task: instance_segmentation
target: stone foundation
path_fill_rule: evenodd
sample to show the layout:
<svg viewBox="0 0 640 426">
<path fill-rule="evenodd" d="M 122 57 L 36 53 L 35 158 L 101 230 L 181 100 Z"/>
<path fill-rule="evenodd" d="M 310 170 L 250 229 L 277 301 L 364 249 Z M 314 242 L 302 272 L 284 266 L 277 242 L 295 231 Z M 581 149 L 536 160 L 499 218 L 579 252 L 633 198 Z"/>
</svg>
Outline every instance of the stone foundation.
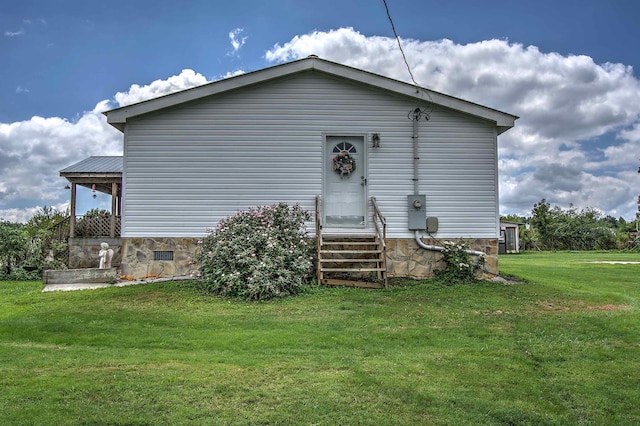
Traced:
<svg viewBox="0 0 640 426">
<path fill-rule="evenodd" d="M 198 273 L 199 265 L 192 261 L 197 255 L 199 249 L 198 238 L 156 237 L 138 238 L 120 238 L 121 245 L 116 253 L 122 253 L 120 274 L 126 276 L 134 278 L 185 276 Z M 419 247 L 414 239 L 398 239 L 388 238 L 387 243 L 387 272 L 389 277 L 403 277 L 424 278 L 433 276 L 435 270 L 445 268 L 441 252 L 428 250 Z M 471 249 L 484 252 L 486 256 L 486 263 L 485 268 L 488 274 L 496 275 L 498 271 L 498 239 L 464 239 Z M 173 252 L 173 261 L 167 260 L 154 260 L 154 251 Z M 442 240 L 423 239 L 424 244 L 442 246 Z M 103 240 L 99 240 L 94 256 L 97 264 L 99 243 Z"/>
<path fill-rule="evenodd" d="M 121 275 L 137 279 L 145 277 L 168 277 L 189 275 L 198 271 L 198 265 L 193 262 L 199 249 L 197 242 L 199 238 L 157 237 L 140 237 L 138 238 L 122 238 L 122 256 Z M 165 252 L 172 252 L 174 260 L 154 260 L 154 251 Z"/>
<path fill-rule="evenodd" d="M 121 238 L 94 237 L 86 238 L 79 237 L 69 238 L 68 244 L 69 250 L 69 260 L 68 267 L 71 269 L 94 268 L 99 268 L 99 252 L 101 249 L 100 245 L 103 241 L 109 244 L 109 248 L 113 249 L 114 253 L 112 260 L 111 265 L 116 268 L 120 266 L 122 258 L 121 251 Z"/>
<path fill-rule="evenodd" d="M 423 278 L 433 276 L 435 270 L 444 269 L 445 265 L 440 252 L 428 250 L 419 247 L 415 239 L 387 239 L 387 272 L 389 277 L 404 277 Z M 478 239 L 466 240 L 465 238 L 464 242 L 468 243 L 470 249 L 486 253 L 486 261 L 485 268 L 489 274 L 497 275 L 498 271 L 498 243 L 497 239 Z M 428 245 L 442 246 L 442 240 L 426 239 L 421 240 Z M 447 239 L 453 241 L 458 241 L 458 239 Z"/>
</svg>

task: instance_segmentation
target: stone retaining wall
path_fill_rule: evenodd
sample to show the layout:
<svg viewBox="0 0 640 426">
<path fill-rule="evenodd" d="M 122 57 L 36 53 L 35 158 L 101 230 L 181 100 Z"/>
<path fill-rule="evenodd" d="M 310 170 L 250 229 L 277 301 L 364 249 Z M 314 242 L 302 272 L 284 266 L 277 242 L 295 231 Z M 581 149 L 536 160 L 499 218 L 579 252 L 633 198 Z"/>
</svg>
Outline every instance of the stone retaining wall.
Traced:
<svg viewBox="0 0 640 426">
<path fill-rule="evenodd" d="M 440 269 L 444 269 L 445 265 L 440 252 L 428 250 L 419 247 L 415 239 L 387 239 L 387 272 L 390 277 L 406 277 L 423 278 L 433 276 L 435 270 Z M 469 244 L 471 250 L 481 251 L 486 254 L 486 261 L 485 268 L 489 274 L 498 274 L 498 243 L 497 239 L 473 239 L 471 240 L 462 240 Z M 442 240 L 426 239 L 421 240 L 428 245 L 442 246 Z M 448 239 L 451 241 L 460 241 L 455 239 Z"/>
<path fill-rule="evenodd" d="M 105 269 L 91 268 L 85 268 L 83 269 L 51 270 L 45 270 L 43 276 L 43 282 L 45 285 L 64 284 L 74 284 L 109 283 L 116 283 L 116 268 Z"/>
<path fill-rule="evenodd" d="M 122 258 L 121 251 L 121 238 L 96 237 L 75 237 L 69 239 L 68 243 L 69 251 L 69 261 L 68 266 L 70 269 L 91 268 L 99 268 L 99 252 L 101 249 L 100 245 L 103 241 L 109 244 L 109 248 L 113 249 L 114 253 L 111 264 L 112 266 L 117 268 L 120 266 Z"/>
</svg>

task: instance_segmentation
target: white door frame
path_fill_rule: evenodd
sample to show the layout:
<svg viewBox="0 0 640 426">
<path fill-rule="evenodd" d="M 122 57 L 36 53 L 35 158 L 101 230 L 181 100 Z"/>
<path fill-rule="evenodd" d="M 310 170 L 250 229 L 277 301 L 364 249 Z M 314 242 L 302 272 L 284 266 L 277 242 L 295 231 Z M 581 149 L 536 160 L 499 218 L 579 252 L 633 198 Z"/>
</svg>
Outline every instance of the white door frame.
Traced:
<svg viewBox="0 0 640 426">
<path fill-rule="evenodd" d="M 323 205 L 322 220 L 325 228 L 356 229 L 367 229 L 368 225 L 367 180 L 368 171 L 367 152 L 367 134 L 361 133 L 345 133 L 339 132 L 331 133 L 327 132 L 322 134 L 322 162 L 323 178 L 322 193 Z M 325 202 L 328 197 L 328 192 L 330 185 L 328 181 L 328 176 L 335 173 L 332 168 L 334 163 L 330 160 L 331 154 L 329 144 L 337 143 L 339 138 L 351 139 L 356 138 L 362 140 L 362 148 L 358 154 L 358 159 L 353 175 L 348 178 L 356 180 L 362 187 L 362 212 L 363 220 L 362 224 L 350 224 L 340 225 L 327 223 L 327 211 Z M 331 141 L 334 137 L 337 141 Z"/>
</svg>

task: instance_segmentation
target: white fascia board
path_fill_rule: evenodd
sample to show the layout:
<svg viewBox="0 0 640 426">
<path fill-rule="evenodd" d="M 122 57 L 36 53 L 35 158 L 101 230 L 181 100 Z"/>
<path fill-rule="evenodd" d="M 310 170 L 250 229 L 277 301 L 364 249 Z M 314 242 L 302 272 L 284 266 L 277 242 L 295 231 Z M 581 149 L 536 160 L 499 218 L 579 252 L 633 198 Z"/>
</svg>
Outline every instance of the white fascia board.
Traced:
<svg viewBox="0 0 640 426">
<path fill-rule="evenodd" d="M 413 85 L 375 74 L 342 65 L 329 62 L 322 60 L 318 60 L 315 69 L 356 81 L 378 87 L 393 92 L 420 100 L 425 101 L 421 93 L 427 93 L 432 103 L 438 105 L 463 112 L 474 116 L 495 122 L 499 129 L 499 134 L 514 126 L 517 116 L 468 101 L 423 88 L 417 88 Z"/>
<path fill-rule="evenodd" d="M 133 117 L 209 96 L 244 87 L 312 68 L 312 64 L 304 61 L 298 61 L 272 67 L 216 81 L 199 86 L 127 106 L 104 112 L 107 117 L 107 122 L 122 131 L 127 118 Z"/>
<path fill-rule="evenodd" d="M 498 135 L 515 125 L 516 116 L 474 103 L 423 88 L 418 89 L 413 85 L 389 78 L 315 57 L 309 57 L 303 59 L 229 78 L 213 82 L 200 86 L 105 112 L 107 122 L 123 132 L 125 122 L 128 118 L 148 113 L 205 97 L 244 87 L 307 70 L 317 70 L 328 74 L 358 82 L 424 101 L 423 91 L 427 93 L 432 103 L 463 112 L 477 117 L 495 122 L 498 129 Z"/>
</svg>

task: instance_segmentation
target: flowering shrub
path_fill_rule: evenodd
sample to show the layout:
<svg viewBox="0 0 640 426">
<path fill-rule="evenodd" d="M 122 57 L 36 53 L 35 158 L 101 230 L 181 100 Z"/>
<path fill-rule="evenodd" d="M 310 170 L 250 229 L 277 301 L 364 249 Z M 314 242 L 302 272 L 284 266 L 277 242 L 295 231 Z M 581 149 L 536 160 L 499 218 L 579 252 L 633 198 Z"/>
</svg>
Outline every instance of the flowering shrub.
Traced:
<svg viewBox="0 0 640 426">
<path fill-rule="evenodd" d="M 483 267 L 485 263 L 485 259 L 484 255 L 480 255 L 475 263 L 470 254 L 466 252 L 469 248 L 465 242 L 459 242 L 445 241 L 444 246 L 444 250 L 441 252 L 446 265 L 444 270 L 435 271 L 436 280 L 447 284 L 464 283 L 472 283 L 477 281 L 476 275 Z"/>
<path fill-rule="evenodd" d="M 310 220 L 310 214 L 297 205 L 290 207 L 285 202 L 270 206 L 262 206 L 243 211 L 220 221 L 215 229 L 204 238 L 198 257 L 203 282 L 207 290 L 215 294 L 238 297 L 249 300 L 265 300 L 299 293 L 307 283 L 312 264 L 313 245 L 304 229 L 304 222 Z"/>
</svg>

